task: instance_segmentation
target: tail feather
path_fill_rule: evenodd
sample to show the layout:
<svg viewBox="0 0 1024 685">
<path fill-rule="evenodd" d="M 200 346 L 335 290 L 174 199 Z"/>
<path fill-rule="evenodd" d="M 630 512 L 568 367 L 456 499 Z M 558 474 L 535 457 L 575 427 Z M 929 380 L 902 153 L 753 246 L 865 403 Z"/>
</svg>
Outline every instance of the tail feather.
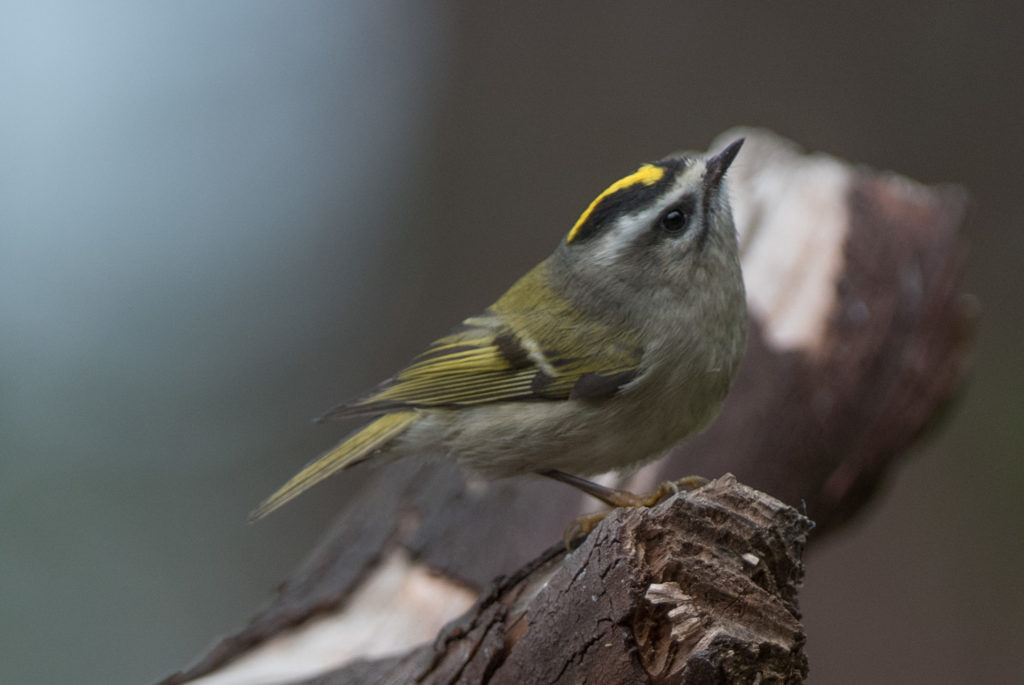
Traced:
<svg viewBox="0 0 1024 685">
<path fill-rule="evenodd" d="M 337 472 L 362 460 L 375 450 L 401 434 L 413 423 L 422 416 L 416 412 L 395 412 L 383 416 L 347 438 L 335 447 L 309 464 L 250 513 L 249 518 L 250 522 L 260 519 L 316 484 Z"/>
<path fill-rule="evenodd" d="M 350 404 L 343 404 L 333 408 L 324 414 L 314 419 L 314 423 L 323 423 L 377 415 L 378 416 L 386 412 L 394 412 L 409 408 L 408 404 L 376 402 L 371 404 L 357 402 Z"/>
</svg>

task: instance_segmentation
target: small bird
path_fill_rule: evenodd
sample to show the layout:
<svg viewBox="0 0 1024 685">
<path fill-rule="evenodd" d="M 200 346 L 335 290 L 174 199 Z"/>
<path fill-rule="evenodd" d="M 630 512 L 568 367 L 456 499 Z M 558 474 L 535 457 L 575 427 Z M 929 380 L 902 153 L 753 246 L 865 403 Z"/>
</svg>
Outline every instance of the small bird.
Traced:
<svg viewBox="0 0 1024 685">
<path fill-rule="evenodd" d="M 746 306 L 735 228 L 723 177 L 744 143 L 740 138 L 716 155 L 678 154 L 644 165 L 610 185 L 592 201 L 554 251 L 480 315 L 468 318 L 448 335 L 435 341 L 405 368 L 364 397 L 329 411 L 323 420 L 377 417 L 307 466 L 251 512 L 251 521 L 262 517 L 334 473 L 371 458 L 391 460 L 419 454 L 441 453 L 490 479 L 535 473 L 571 484 L 614 506 L 649 504 L 675 487 L 671 483 L 647 497 L 610 489 L 581 477 L 636 466 L 658 457 L 682 439 L 704 428 L 717 414 L 735 376 L 746 343 Z"/>
</svg>

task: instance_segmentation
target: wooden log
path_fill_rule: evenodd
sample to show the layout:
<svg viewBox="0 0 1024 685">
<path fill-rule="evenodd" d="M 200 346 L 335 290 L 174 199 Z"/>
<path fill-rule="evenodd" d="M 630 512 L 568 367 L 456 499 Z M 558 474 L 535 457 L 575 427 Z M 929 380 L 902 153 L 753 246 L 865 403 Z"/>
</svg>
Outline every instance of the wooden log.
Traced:
<svg viewBox="0 0 1024 685">
<path fill-rule="evenodd" d="M 463 616 L 448 625 L 436 640 L 403 656 L 355 663 L 307 682 L 320 685 L 478 682 L 499 683 L 668 683 L 803 682 L 808 666 L 802 650 L 805 639 L 797 607 L 797 589 L 803 574 L 801 556 L 811 523 L 791 507 L 742 485 L 729 474 L 692 493 L 682 493 L 650 509 L 618 509 L 573 554 L 556 545 L 510 577 L 498 579 Z"/>
</svg>

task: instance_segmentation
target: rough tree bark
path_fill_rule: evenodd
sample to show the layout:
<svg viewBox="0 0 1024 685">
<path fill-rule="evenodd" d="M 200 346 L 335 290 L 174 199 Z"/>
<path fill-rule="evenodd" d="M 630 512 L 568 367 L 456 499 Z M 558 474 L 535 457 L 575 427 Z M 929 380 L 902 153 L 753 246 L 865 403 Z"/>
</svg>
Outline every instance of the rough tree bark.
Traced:
<svg viewBox="0 0 1024 685">
<path fill-rule="evenodd" d="M 573 555 L 543 549 L 586 504 L 564 485 L 526 478 L 488 483 L 469 481 L 450 465 L 405 463 L 388 468 L 349 502 L 320 546 L 245 629 L 221 642 L 190 669 L 165 679 L 164 683 L 391 682 L 799 682 L 806 672 L 796 598 L 806 520 L 790 508 L 729 478 L 646 511 L 621 511 L 608 518 Z M 935 420 L 959 386 L 967 365 L 976 307 L 958 291 L 963 255 L 959 229 L 967 199 L 958 187 L 928 188 L 898 176 L 858 168 L 822 154 L 809 155 L 766 131 L 734 130 L 721 135 L 712 150 L 743 134 L 748 140 L 730 173 L 730 188 L 739 234 L 752 325 L 747 356 L 722 414 L 710 428 L 663 459 L 614 483 L 637 491 L 692 472 L 713 476 L 727 471 L 817 521 L 811 543 L 841 526 L 866 502 L 897 458 Z"/>
<path fill-rule="evenodd" d="M 796 604 L 797 588 L 802 577 L 801 555 L 811 523 L 791 507 L 742 485 L 729 474 L 692 493 L 679 494 L 651 509 L 619 509 L 571 555 L 557 545 L 508 578 L 498 578 L 465 615 L 448 625 L 435 641 L 399 658 L 362 661 L 310 681 L 319 685 L 350 683 L 446 683 L 459 682 L 520 683 L 661 683 L 802 682 L 807 672 L 803 633 Z"/>
</svg>

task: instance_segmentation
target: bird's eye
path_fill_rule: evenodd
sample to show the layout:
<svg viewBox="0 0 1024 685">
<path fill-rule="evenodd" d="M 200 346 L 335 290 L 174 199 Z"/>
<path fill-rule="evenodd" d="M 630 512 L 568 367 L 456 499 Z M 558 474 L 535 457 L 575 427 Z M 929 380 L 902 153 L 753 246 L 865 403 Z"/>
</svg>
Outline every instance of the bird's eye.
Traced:
<svg viewBox="0 0 1024 685">
<path fill-rule="evenodd" d="M 686 228 L 689 217 L 685 212 L 677 208 L 674 208 L 665 213 L 661 218 L 660 223 L 661 228 L 667 232 L 672 233 L 678 233 L 682 231 Z"/>
</svg>

